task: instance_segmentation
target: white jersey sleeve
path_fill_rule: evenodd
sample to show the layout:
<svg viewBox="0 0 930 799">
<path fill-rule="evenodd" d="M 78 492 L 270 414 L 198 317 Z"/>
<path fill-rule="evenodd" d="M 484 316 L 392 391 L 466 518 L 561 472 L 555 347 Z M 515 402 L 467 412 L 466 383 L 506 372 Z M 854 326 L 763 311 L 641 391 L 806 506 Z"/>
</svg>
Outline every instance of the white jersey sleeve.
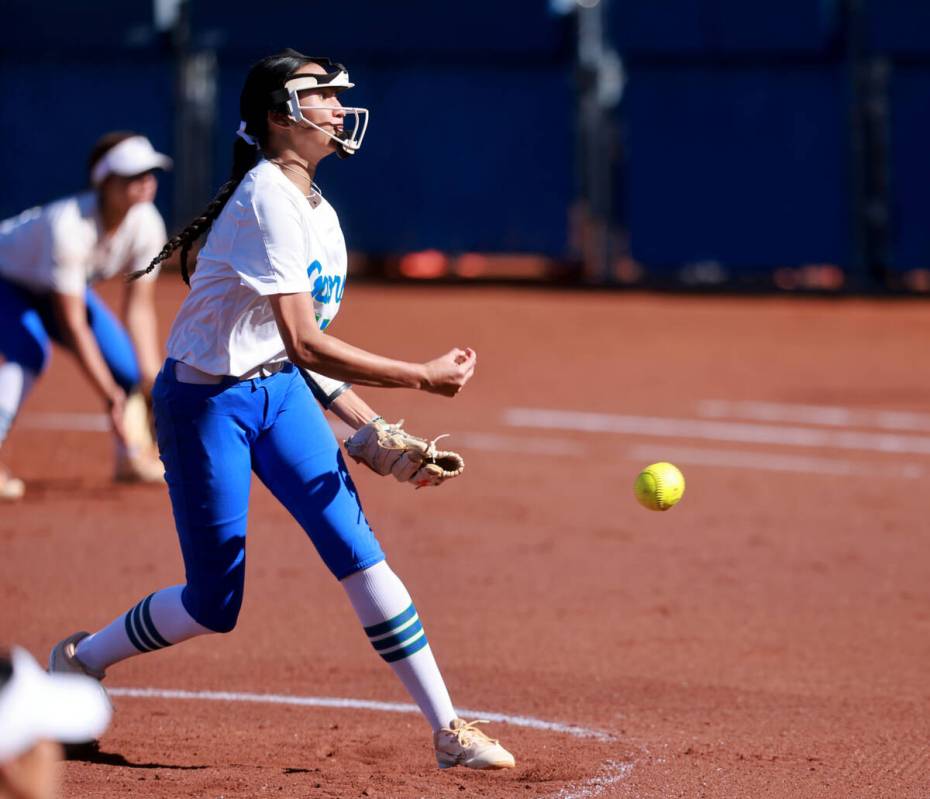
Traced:
<svg viewBox="0 0 930 799">
<path fill-rule="evenodd" d="M 263 257 L 240 264 L 239 270 L 242 280 L 257 293 L 264 296 L 278 294 L 308 292 L 311 288 L 307 267 L 309 260 L 309 246 L 304 215 L 293 197 L 275 187 L 264 188 L 260 181 L 251 198 L 251 205 L 263 243 Z"/>
</svg>

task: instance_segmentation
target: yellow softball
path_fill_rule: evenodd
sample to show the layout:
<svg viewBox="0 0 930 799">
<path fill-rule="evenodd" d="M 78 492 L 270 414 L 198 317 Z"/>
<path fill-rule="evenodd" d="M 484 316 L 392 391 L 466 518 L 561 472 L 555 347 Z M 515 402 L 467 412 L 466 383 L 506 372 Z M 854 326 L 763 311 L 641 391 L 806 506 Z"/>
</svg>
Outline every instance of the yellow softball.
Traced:
<svg viewBox="0 0 930 799">
<path fill-rule="evenodd" d="M 637 477 L 634 486 L 634 492 L 639 503 L 648 509 L 656 511 L 665 511 L 677 504 L 682 498 L 685 488 L 685 479 L 680 470 L 671 463 L 659 462 L 646 467 Z"/>
</svg>

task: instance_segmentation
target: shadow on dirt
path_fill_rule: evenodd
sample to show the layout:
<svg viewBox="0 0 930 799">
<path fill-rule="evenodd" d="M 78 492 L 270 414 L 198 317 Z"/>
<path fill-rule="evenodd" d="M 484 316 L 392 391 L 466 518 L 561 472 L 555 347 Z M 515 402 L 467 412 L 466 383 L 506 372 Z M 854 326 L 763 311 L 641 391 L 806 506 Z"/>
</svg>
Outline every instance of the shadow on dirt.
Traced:
<svg viewBox="0 0 930 799">
<path fill-rule="evenodd" d="M 97 742 L 82 744 L 70 744 L 65 746 L 65 758 L 70 761 L 75 761 L 130 768 L 147 769 L 196 770 L 204 770 L 209 766 L 199 765 L 181 765 L 150 762 L 146 763 L 140 763 L 129 761 L 122 754 L 101 751 Z"/>
</svg>

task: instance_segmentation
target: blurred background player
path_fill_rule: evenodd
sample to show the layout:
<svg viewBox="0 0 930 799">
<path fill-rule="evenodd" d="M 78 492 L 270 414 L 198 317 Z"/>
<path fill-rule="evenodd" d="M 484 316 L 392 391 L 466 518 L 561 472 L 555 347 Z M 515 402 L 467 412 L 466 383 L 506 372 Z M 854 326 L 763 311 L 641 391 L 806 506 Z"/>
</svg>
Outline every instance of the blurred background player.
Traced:
<svg viewBox="0 0 930 799">
<path fill-rule="evenodd" d="M 454 397 L 474 374 L 476 353 L 458 348 L 426 363 L 410 363 L 376 355 L 321 332 L 340 310 L 348 256 L 339 220 L 313 180 L 319 161 L 335 153 L 348 157 L 360 148 L 367 124 L 368 110 L 342 106 L 336 94 L 353 86 L 343 65 L 288 50 L 255 63 L 247 76 L 240 100 L 241 125 L 234 147 L 232 174 L 205 211 L 166 245 L 149 269 L 180 246 L 182 275 L 192 286 L 171 328 L 167 360 L 153 391 L 158 438 L 187 576 L 186 584 L 158 590 L 94 635 L 78 632 L 57 643 L 50 656 L 49 671 L 74 671 L 101 679 L 116 662 L 205 634 L 230 632 L 236 625 L 243 597 L 249 489 L 253 470 L 302 527 L 346 593 L 370 642 L 415 700 L 433 731 L 435 753 L 439 767 L 513 768 L 515 759 L 499 743 L 457 716 L 410 595 L 390 566 L 366 518 L 333 433 L 297 367 L 318 370 L 329 378 L 372 386 L 416 389 Z M 381 418 L 345 384 L 331 395 L 335 412 L 358 429 Z M 184 254 L 207 229 L 210 233 L 189 279 Z"/>
<path fill-rule="evenodd" d="M 111 715 L 110 705 L 105 695 L 93 680 L 79 675 L 49 675 L 42 671 L 29 653 L 20 648 L 13 648 L 10 653 L 0 653 L 0 799 L 51 799 L 59 795 L 60 774 L 59 763 L 62 757 L 61 743 L 80 743 L 92 740 L 99 736 L 107 726 Z"/>
<path fill-rule="evenodd" d="M 145 267 L 166 242 L 165 224 L 153 203 L 157 188 L 155 170 L 170 168 L 172 159 L 155 151 L 147 138 L 132 132 L 110 132 L 101 137 L 90 154 L 88 165 L 90 189 L 0 222 L 0 428 L 0 448 L 25 397 L 48 363 L 50 338 L 73 353 L 89 381 L 107 407 L 116 443 L 115 479 L 126 481 L 159 482 L 163 473 L 153 450 L 142 392 L 149 394 L 161 362 L 153 297 L 154 274 L 126 285 L 121 324 L 90 286 L 96 282 Z M 0 499 L 19 499 L 26 487 L 0 463 Z"/>
</svg>

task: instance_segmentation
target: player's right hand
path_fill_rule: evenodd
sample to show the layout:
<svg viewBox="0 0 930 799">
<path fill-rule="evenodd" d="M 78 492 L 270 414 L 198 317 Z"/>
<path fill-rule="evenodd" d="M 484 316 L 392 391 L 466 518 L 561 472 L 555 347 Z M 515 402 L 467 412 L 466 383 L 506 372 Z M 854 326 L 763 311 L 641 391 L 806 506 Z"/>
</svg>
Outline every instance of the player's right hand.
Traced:
<svg viewBox="0 0 930 799">
<path fill-rule="evenodd" d="M 425 364 L 426 378 L 421 388 L 426 391 L 449 397 L 455 396 L 472 377 L 477 363 L 477 354 L 470 348 L 455 348 L 442 356 L 430 361 Z"/>
</svg>

